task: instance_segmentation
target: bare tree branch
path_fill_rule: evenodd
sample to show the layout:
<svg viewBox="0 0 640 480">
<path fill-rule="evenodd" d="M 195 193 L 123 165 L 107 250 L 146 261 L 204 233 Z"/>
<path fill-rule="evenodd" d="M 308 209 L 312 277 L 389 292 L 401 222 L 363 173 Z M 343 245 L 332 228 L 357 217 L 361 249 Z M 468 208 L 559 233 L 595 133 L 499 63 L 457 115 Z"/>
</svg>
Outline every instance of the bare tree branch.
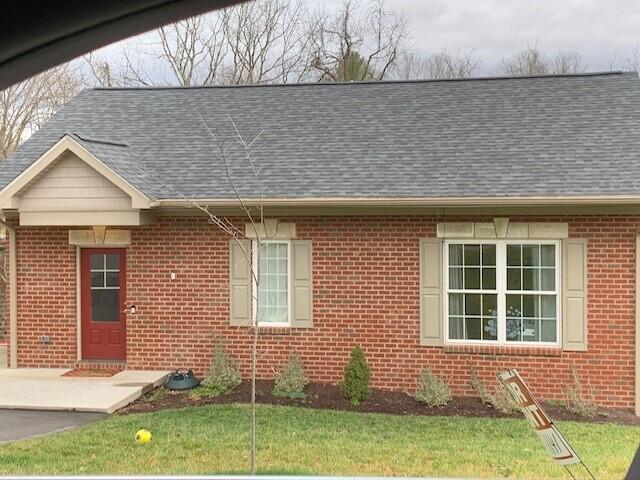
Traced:
<svg viewBox="0 0 640 480">
<path fill-rule="evenodd" d="M 640 70 L 640 45 L 637 45 L 628 55 L 624 56 L 619 56 L 615 55 L 609 59 L 609 68 L 611 71 L 616 70 L 621 70 L 637 72 Z"/>
<path fill-rule="evenodd" d="M 381 80 L 386 77 L 402 51 L 407 37 L 406 28 L 406 20 L 403 15 L 385 10 L 383 0 L 372 1 L 369 8 L 364 14 L 354 0 L 345 0 L 337 14 L 329 15 L 325 12 L 317 13 L 308 26 L 312 53 L 310 66 L 316 73 L 316 79 L 320 81 L 359 81 L 371 79 Z"/>
<path fill-rule="evenodd" d="M 214 133 L 208 125 L 199 111 L 197 112 L 204 127 L 216 146 L 218 156 L 223 162 L 228 182 L 234 193 L 235 197 L 252 226 L 259 256 L 262 246 L 261 232 L 256 223 L 247 203 L 240 193 L 231 172 L 229 157 L 222 138 L 219 134 Z M 259 307 L 259 298 L 258 291 L 260 283 L 259 266 L 259 261 L 254 262 L 251 253 L 247 251 L 244 244 L 241 240 L 247 234 L 236 227 L 230 227 L 234 222 L 211 213 L 207 206 L 203 207 L 193 202 L 196 207 L 208 214 L 210 221 L 216 225 L 223 225 L 222 229 L 230 235 L 241 249 L 248 264 L 255 289 L 252 288 L 252 300 L 256 306 L 257 311 Z M 251 473 L 255 476 L 257 469 L 257 434 L 256 411 L 256 385 L 259 331 L 258 314 L 253 317 L 253 326 L 251 392 L 251 435 L 252 439 L 251 446 Z M 260 220 L 264 225 L 262 197 L 263 187 L 260 179 L 256 172 L 255 163 L 251 154 L 251 148 L 262 134 L 262 130 L 252 141 L 248 142 L 244 139 L 232 117 L 228 116 L 228 120 L 232 124 L 237 140 L 242 147 L 244 157 L 251 167 L 260 194 L 259 201 Z"/>
<path fill-rule="evenodd" d="M 230 60 L 225 73 L 224 83 L 235 84 L 252 84 L 297 81 L 301 79 L 307 70 L 306 63 L 308 52 L 309 38 L 304 29 L 304 19 L 307 15 L 306 5 L 300 1 L 294 2 L 282 0 L 262 0 L 255 2 L 249 2 L 223 11 L 222 15 L 224 32 L 230 55 Z"/>
<path fill-rule="evenodd" d="M 161 58 L 168 63 L 178 85 L 184 86 L 213 84 L 218 80 L 222 64 L 227 51 L 221 16 L 216 15 L 194 17 L 160 28 L 158 32 L 162 53 Z"/>
<path fill-rule="evenodd" d="M 467 78 L 472 77 L 477 74 L 480 63 L 475 57 L 475 52 L 472 50 L 468 52 L 460 52 L 453 54 L 445 50 L 439 53 L 426 57 L 421 56 L 415 52 L 405 52 L 400 56 L 392 73 L 392 77 L 396 79 L 406 80 L 429 79 L 450 79 Z"/>
<path fill-rule="evenodd" d="M 0 159 L 4 159 L 15 150 L 25 138 L 39 128 L 81 89 L 80 77 L 76 74 L 75 67 L 70 64 L 64 64 L 35 76 L 23 82 L 14 85 L 0 92 Z"/>
<path fill-rule="evenodd" d="M 580 55 L 576 52 L 560 52 L 550 56 L 542 52 L 535 47 L 528 47 L 509 58 L 503 59 L 500 73 L 509 76 L 521 76 L 536 75 L 557 74 L 580 73 L 585 71 L 586 67 Z"/>
</svg>

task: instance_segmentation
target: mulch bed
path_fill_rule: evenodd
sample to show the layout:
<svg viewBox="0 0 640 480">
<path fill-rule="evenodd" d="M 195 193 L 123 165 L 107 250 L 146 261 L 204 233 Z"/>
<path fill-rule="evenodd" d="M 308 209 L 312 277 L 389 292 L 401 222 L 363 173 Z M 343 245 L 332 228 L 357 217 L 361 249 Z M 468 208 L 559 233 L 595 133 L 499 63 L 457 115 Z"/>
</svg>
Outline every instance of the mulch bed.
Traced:
<svg viewBox="0 0 640 480">
<path fill-rule="evenodd" d="M 442 407 L 429 407 L 417 401 L 407 393 L 374 389 L 371 398 L 355 406 L 342 396 L 338 386 L 329 384 L 310 383 L 305 390 L 307 397 L 303 399 L 291 399 L 273 396 L 271 392 L 273 387 L 273 381 L 258 380 L 256 390 L 257 402 L 261 404 L 300 406 L 308 408 L 402 415 L 451 416 L 502 418 L 522 418 L 521 414 L 511 415 L 504 414 L 485 404 L 477 397 L 454 397 L 450 403 Z M 118 412 L 124 414 L 151 412 L 161 410 L 216 404 L 249 403 L 251 387 L 250 382 L 244 381 L 238 389 L 229 394 L 216 397 L 196 398 L 191 396 L 189 391 L 169 392 L 160 396 L 157 391 L 152 391 Z M 603 409 L 604 415 L 592 418 L 584 418 L 568 412 L 562 405 L 544 404 L 546 411 L 553 420 L 565 420 L 600 423 L 613 423 L 631 425 L 640 425 L 640 419 L 630 411 L 609 409 Z"/>
<path fill-rule="evenodd" d="M 84 369 L 80 368 L 71 370 L 63 374 L 62 376 L 67 377 L 110 377 L 114 375 L 119 372 L 118 370 L 100 369 Z"/>
</svg>

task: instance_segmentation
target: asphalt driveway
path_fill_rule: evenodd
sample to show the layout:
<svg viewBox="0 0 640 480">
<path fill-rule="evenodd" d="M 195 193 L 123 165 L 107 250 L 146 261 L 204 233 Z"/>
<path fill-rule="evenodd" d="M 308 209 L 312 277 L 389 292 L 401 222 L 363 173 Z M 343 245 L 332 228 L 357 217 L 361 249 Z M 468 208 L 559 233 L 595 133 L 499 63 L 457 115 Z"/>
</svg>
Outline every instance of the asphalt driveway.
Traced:
<svg viewBox="0 0 640 480">
<path fill-rule="evenodd" d="M 0 409 L 0 444 L 46 434 L 74 428 L 104 418 L 108 415 L 101 413 L 78 412 L 72 411 L 44 411 L 26 410 Z"/>
</svg>

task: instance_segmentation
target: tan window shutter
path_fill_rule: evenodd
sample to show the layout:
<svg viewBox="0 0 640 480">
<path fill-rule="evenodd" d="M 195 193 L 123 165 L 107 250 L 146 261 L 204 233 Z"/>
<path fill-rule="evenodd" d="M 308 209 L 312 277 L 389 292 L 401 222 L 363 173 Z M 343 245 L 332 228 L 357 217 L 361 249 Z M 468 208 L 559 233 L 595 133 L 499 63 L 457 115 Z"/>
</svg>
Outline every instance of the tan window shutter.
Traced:
<svg viewBox="0 0 640 480">
<path fill-rule="evenodd" d="M 291 323 L 292 327 L 296 327 L 309 328 L 313 326 L 313 292 L 312 269 L 312 245 L 311 241 L 303 240 L 295 240 L 291 242 L 292 260 L 292 266 L 291 270 L 292 274 L 291 284 L 292 292 L 291 296 L 292 300 L 292 319 Z"/>
<path fill-rule="evenodd" d="M 420 343 L 426 346 L 438 346 L 443 344 L 443 308 L 442 299 L 443 295 L 442 274 L 443 267 L 442 254 L 443 245 L 441 239 L 421 239 L 420 244 Z"/>
<path fill-rule="evenodd" d="M 587 239 L 567 239 L 562 241 L 562 272 L 563 280 L 562 284 L 563 306 L 563 349 L 574 351 L 587 351 Z"/>
<path fill-rule="evenodd" d="M 238 240 L 232 239 L 229 241 L 230 299 L 230 325 L 237 326 L 250 326 L 252 323 L 252 312 L 251 289 L 252 281 L 250 264 L 251 250 L 251 240 Z"/>
</svg>

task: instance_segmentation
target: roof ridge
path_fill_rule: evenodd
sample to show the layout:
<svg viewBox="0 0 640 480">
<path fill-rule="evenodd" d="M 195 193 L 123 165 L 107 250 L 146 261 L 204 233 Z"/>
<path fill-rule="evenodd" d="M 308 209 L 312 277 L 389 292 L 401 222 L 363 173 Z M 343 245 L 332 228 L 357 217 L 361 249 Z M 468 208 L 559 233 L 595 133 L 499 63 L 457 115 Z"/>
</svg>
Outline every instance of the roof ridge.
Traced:
<svg viewBox="0 0 640 480">
<path fill-rule="evenodd" d="M 504 75 L 461 78 L 427 79 L 392 80 L 351 81 L 333 82 L 304 82 L 269 84 L 217 85 L 175 86 L 144 86 L 122 87 L 93 87 L 88 90 L 103 91 L 120 91 L 139 90 L 143 91 L 164 90 L 219 89 L 256 88 L 309 87 L 363 85 L 399 84 L 465 82 L 513 80 L 563 78 L 573 78 L 622 75 L 633 75 L 638 77 L 638 72 L 617 70 L 615 71 L 605 71 L 574 73 L 550 74 L 511 76 Z"/>
</svg>

